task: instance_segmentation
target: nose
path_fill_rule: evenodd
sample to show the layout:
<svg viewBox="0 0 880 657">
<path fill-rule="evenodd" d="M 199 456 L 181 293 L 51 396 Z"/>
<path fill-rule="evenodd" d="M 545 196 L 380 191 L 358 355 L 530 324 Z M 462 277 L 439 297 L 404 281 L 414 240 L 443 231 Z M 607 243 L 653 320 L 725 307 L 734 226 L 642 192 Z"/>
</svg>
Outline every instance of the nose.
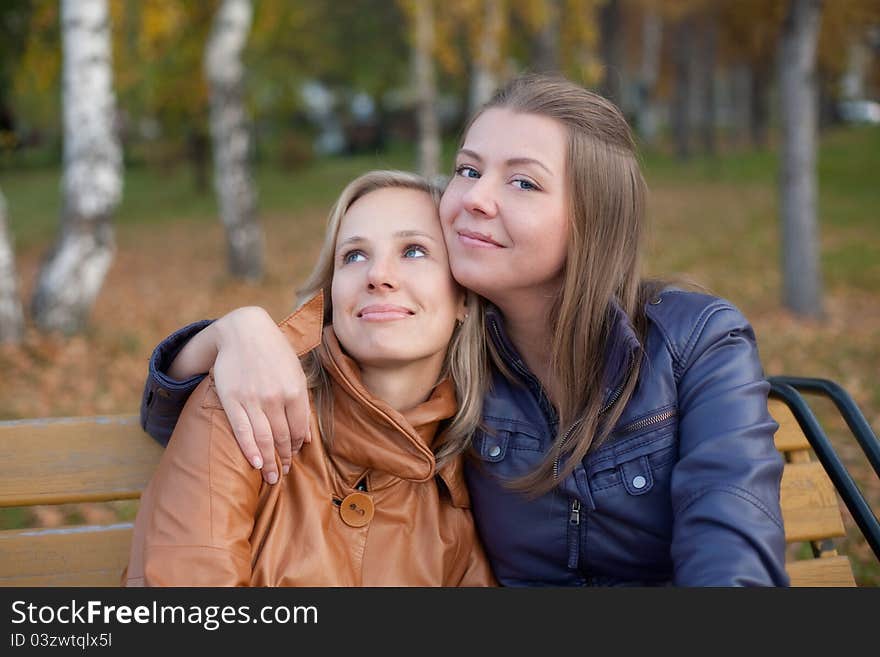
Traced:
<svg viewBox="0 0 880 657">
<path fill-rule="evenodd" d="M 470 214 L 487 218 L 492 218 L 497 216 L 498 210 L 496 197 L 492 180 L 489 176 L 484 176 L 472 181 L 467 190 L 462 197 L 462 202 L 464 207 Z"/>
<path fill-rule="evenodd" d="M 371 261 L 367 273 L 367 285 L 369 290 L 384 290 L 388 291 L 397 289 L 398 285 L 398 278 L 394 258 L 389 256 L 383 256 L 381 257 L 374 257 Z"/>
</svg>

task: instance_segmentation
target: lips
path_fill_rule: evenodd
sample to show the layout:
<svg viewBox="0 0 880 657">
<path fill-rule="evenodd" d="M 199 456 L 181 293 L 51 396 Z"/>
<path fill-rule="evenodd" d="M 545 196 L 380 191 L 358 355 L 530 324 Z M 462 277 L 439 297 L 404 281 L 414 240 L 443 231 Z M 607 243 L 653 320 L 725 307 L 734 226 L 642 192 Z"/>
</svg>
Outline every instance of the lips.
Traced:
<svg viewBox="0 0 880 657">
<path fill-rule="evenodd" d="M 474 231 L 464 230 L 459 230 L 458 233 L 459 239 L 466 245 L 485 248 L 503 248 L 503 245 L 494 240 L 490 235 Z"/>
<path fill-rule="evenodd" d="M 414 311 L 402 306 L 391 304 L 376 304 L 366 306 L 357 313 L 357 317 L 369 321 L 389 321 L 406 318 L 415 314 Z"/>
</svg>

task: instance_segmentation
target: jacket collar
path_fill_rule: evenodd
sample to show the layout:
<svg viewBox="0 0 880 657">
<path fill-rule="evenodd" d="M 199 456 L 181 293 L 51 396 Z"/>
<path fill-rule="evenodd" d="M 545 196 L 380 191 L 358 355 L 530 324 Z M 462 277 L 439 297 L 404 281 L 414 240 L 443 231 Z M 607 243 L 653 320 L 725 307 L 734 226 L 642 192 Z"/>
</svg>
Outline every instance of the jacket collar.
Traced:
<svg viewBox="0 0 880 657">
<path fill-rule="evenodd" d="M 364 387 L 358 365 L 343 350 L 331 326 L 323 326 L 323 293 L 319 293 L 279 325 L 299 356 L 316 348 L 333 387 L 333 440 L 326 448 L 338 474 L 349 487 L 354 487 L 366 473 L 371 490 L 381 489 L 399 479 L 422 483 L 428 481 L 436 475 L 443 479 L 455 506 L 469 507 L 469 500 L 460 459 L 453 459 L 438 472 L 431 447 L 441 421 L 451 418 L 458 409 L 452 380 L 446 379 L 436 386 L 427 400 L 404 413 L 398 412 L 382 400 L 376 398 Z"/>
<path fill-rule="evenodd" d="M 632 363 L 642 348 L 630 319 L 616 299 L 612 299 L 608 307 L 611 323 L 611 330 L 606 347 L 603 379 L 604 383 L 604 406 L 611 400 L 617 390 L 623 383 Z M 540 385 L 517 351 L 505 329 L 503 313 L 495 304 L 488 304 L 486 312 L 487 327 L 492 340 L 500 356 L 511 371 L 528 374 L 526 378 L 535 384 Z"/>
</svg>

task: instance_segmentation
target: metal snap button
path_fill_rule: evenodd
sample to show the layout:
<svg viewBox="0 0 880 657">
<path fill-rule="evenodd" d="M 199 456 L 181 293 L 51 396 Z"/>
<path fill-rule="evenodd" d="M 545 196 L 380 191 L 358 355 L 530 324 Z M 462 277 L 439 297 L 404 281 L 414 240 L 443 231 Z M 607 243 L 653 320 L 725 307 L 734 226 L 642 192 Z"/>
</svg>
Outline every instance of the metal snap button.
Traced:
<svg viewBox="0 0 880 657">
<path fill-rule="evenodd" d="M 647 483 L 647 481 L 645 477 L 641 475 L 638 475 L 633 478 L 632 482 L 632 486 L 637 489 L 641 489 L 645 487 Z"/>
<path fill-rule="evenodd" d="M 374 504 L 371 498 L 366 494 L 359 492 L 355 492 L 350 494 L 343 499 L 340 505 L 340 514 L 342 519 L 347 525 L 357 528 L 362 527 L 370 522 L 374 514 Z"/>
<path fill-rule="evenodd" d="M 498 457 L 501 453 L 501 447 L 497 445 L 494 445 L 489 451 L 489 456 L 493 458 Z"/>
<path fill-rule="evenodd" d="M 661 303 L 662 301 L 662 297 L 658 296 L 650 301 L 649 303 L 652 305 L 657 305 Z"/>
</svg>

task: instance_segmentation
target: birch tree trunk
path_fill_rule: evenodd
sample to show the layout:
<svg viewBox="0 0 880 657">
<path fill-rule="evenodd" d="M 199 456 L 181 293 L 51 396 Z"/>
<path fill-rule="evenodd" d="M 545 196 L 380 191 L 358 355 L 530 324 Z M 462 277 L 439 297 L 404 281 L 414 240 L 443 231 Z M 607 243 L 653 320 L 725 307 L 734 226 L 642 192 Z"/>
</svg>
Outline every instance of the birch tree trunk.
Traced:
<svg viewBox="0 0 880 657">
<path fill-rule="evenodd" d="M 415 4 L 415 29 L 414 70 L 417 92 L 417 116 L 419 132 L 419 170 L 422 175 L 432 181 L 436 179 L 439 173 L 440 157 L 440 144 L 439 125 L 436 110 L 437 95 L 433 54 L 435 33 L 433 0 L 417 0 Z"/>
<path fill-rule="evenodd" d="M 254 281 L 259 280 L 263 274 L 264 236 L 256 217 L 256 193 L 250 170 L 251 142 L 250 128 L 244 105 L 244 69 L 242 55 L 252 23 L 253 9 L 250 0 L 223 0 L 215 16 L 204 59 L 205 74 L 209 85 L 210 126 L 213 145 L 214 179 L 221 219 L 226 231 L 229 273 L 233 276 Z"/>
<path fill-rule="evenodd" d="M 110 27 L 107 0 L 61 0 L 61 21 L 63 65 L 62 78 L 64 144 L 64 168 L 62 186 L 61 234 L 40 272 L 32 302 L 33 317 L 39 328 L 70 333 L 83 329 L 116 250 L 111 220 L 122 194 L 122 154 L 115 128 L 115 100 L 112 77 Z"/>
<path fill-rule="evenodd" d="M 790 0 L 782 31 L 779 63 L 782 135 L 780 188 L 782 224 L 783 296 L 785 305 L 797 314 L 818 318 L 822 313 L 817 214 L 817 184 L 816 161 L 817 114 L 816 55 L 821 13 L 821 0 Z"/>
<path fill-rule="evenodd" d="M 490 100 L 498 86 L 498 76 L 501 66 L 501 34 L 503 29 L 504 13 L 503 0 L 483 0 L 483 26 L 480 36 L 477 54 L 471 82 L 470 99 L 470 109 L 472 114 Z"/>
<path fill-rule="evenodd" d="M 657 133 L 657 120 L 654 96 L 659 73 L 662 38 L 662 20 L 656 9 L 648 7 L 643 18 L 641 34 L 642 48 L 639 87 L 639 98 L 637 110 L 637 129 L 641 138 L 646 144 L 651 145 L 655 144 Z"/>
<path fill-rule="evenodd" d="M 21 340 L 23 333 L 23 314 L 20 300 L 18 294 L 18 288 L 11 234 L 8 228 L 5 198 L 0 190 L 0 343 L 7 342 L 16 343 Z"/>
</svg>

